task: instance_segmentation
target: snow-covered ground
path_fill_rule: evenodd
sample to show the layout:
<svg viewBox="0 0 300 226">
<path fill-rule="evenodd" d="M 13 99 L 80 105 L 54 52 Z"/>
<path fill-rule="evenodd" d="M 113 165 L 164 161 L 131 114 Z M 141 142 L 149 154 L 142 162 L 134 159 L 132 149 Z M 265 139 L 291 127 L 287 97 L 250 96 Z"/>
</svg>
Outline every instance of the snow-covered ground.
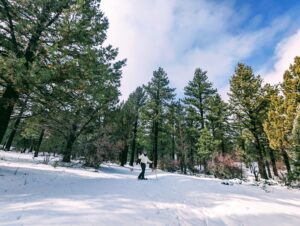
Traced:
<svg viewBox="0 0 300 226">
<path fill-rule="evenodd" d="M 270 226 L 300 225 L 300 190 L 292 190 L 282 187 L 270 187 L 267 192 L 259 187 L 243 184 L 223 185 L 219 179 L 204 178 L 159 172 L 157 175 L 148 170 L 146 176 L 150 179 L 146 181 L 137 180 L 138 170 L 131 171 L 127 168 L 119 167 L 115 165 L 104 165 L 100 171 L 96 172 L 92 169 L 57 167 L 38 163 L 41 159 L 33 160 L 31 154 L 7 153 L 0 151 L 0 225 L 26 225 L 30 226 L 39 225 L 83 225 L 87 226 L 94 225 L 112 226 L 128 225 L 132 226 L 139 225 L 192 225 L 199 226 L 203 225 L 258 226 L 272 225 Z"/>
</svg>

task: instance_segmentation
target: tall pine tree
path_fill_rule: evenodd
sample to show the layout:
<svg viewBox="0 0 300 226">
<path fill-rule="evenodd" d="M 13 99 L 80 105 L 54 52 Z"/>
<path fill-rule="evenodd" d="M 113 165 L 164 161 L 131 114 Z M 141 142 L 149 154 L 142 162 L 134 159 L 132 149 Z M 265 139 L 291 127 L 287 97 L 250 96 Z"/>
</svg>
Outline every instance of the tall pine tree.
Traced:
<svg viewBox="0 0 300 226">
<path fill-rule="evenodd" d="M 130 102 L 133 109 L 134 124 L 133 125 L 132 131 L 131 150 L 130 161 L 130 165 L 133 166 L 134 159 L 136 155 L 137 141 L 138 128 L 140 123 L 140 119 L 141 109 L 145 104 L 146 100 L 146 96 L 145 91 L 142 87 L 137 87 L 135 91 L 131 94 L 130 95 L 128 101 Z"/>
<path fill-rule="evenodd" d="M 166 112 L 167 107 L 175 97 L 174 93 L 175 89 L 169 87 L 169 81 L 166 72 L 162 68 L 158 68 L 158 70 L 154 71 L 152 79 L 145 88 L 148 98 L 146 104 L 145 110 L 147 115 L 149 119 L 149 124 L 151 128 L 152 151 L 152 155 L 154 164 L 154 167 L 157 167 L 158 159 L 158 147 L 160 139 L 160 133 L 162 129 L 164 119 Z"/>
<path fill-rule="evenodd" d="M 199 138 L 200 130 L 204 128 L 208 109 L 208 102 L 210 98 L 216 94 L 216 90 L 213 88 L 212 83 L 208 81 L 207 72 L 203 71 L 198 67 L 195 71 L 194 76 L 192 81 L 189 81 L 188 85 L 184 89 L 185 97 L 183 101 L 185 105 L 187 113 L 187 120 L 189 133 L 188 140 L 190 150 L 189 157 L 191 168 L 191 170 L 194 170 L 194 166 L 196 150 L 195 144 Z"/>
<path fill-rule="evenodd" d="M 208 109 L 207 102 L 209 99 L 209 97 L 213 96 L 216 92 L 216 90 L 212 88 L 212 83 L 208 81 L 207 72 L 203 71 L 199 68 L 198 67 L 195 71 L 193 80 L 189 82 L 187 86 L 184 89 L 185 98 L 184 101 L 189 111 L 195 112 L 194 116 L 196 120 L 199 125 L 196 126 L 200 129 L 204 128 L 205 124 L 205 114 Z"/>
<path fill-rule="evenodd" d="M 290 69 L 285 72 L 284 76 L 284 80 L 281 86 L 281 93 L 274 93 L 271 97 L 271 103 L 270 108 L 266 122 L 264 124 L 264 128 L 268 137 L 271 147 L 276 150 L 279 150 L 283 157 L 284 162 L 286 166 L 287 171 L 291 173 L 290 157 L 292 150 L 292 134 L 293 124 L 296 117 L 297 106 L 300 102 L 300 57 L 296 57 L 294 64 L 290 66 Z"/>
<path fill-rule="evenodd" d="M 264 118 L 266 113 L 266 109 L 267 103 L 265 97 L 265 92 L 262 86 L 262 80 L 259 76 L 255 76 L 252 71 L 251 67 L 247 66 L 243 64 L 239 63 L 236 68 L 235 73 L 232 77 L 230 81 L 230 94 L 229 92 L 230 100 L 230 107 L 235 118 L 242 127 L 250 131 L 253 137 L 255 146 L 257 159 L 259 167 L 259 172 L 262 178 L 267 179 L 268 177 L 266 170 L 266 166 L 264 149 L 263 144 L 261 138 L 263 134 L 263 126 Z"/>
</svg>

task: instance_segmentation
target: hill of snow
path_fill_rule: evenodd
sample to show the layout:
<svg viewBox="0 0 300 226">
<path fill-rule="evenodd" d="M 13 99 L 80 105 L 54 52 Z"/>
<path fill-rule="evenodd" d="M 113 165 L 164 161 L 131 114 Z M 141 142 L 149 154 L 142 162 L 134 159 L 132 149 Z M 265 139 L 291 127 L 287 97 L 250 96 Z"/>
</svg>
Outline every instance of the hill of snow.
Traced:
<svg viewBox="0 0 300 226">
<path fill-rule="evenodd" d="M 221 180 L 160 172 L 156 174 L 147 169 L 146 176 L 150 179 L 146 181 L 137 180 L 137 176 L 140 171 L 136 167 L 132 172 L 128 169 L 111 164 L 105 165 L 98 171 L 91 169 L 56 167 L 39 163 L 41 159 L 32 159 L 32 155 L 0 151 L 0 225 L 10 226 L 25 225 L 29 226 L 40 225 L 93 225 L 114 226 L 127 225 L 131 226 L 138 225 L 192 225 L 199 226 L 203 225 L 216 226 L 228 225 L 233 226 L 263 226 L 267 225 L 276 226 L 300 225 L 300 191 L 277 186 L 270 187 L 267 192 L 259 187 L 243 184 L 235 184 L 231 186 L 221 184 Z"/>
</svg>

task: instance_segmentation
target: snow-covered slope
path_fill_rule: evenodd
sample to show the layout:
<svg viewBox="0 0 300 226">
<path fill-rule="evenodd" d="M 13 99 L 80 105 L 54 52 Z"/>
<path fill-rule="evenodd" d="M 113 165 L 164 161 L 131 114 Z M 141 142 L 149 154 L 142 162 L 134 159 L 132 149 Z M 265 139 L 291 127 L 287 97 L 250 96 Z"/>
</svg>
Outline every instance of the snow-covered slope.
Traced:
<svg viewBox="0 0 300 226">
<path fill-rule="evenodd" d="M 258 187 L 234 184 L 233 186 L 222 185 L 220 180 L 188 176 L 159 172 L 157 175 L 148 170 L 146 175 L 150 179 L 146 181 L 137 181 L 138 170 L 131 171 L 127 168 L 120 167 L 113 165 L 105 165 L 98 173 L 91 169 L 79 169 L 59 167 L 55 168 L 51 165 L 37 164 L 29 154 L 7 153 L 0 150 L 0 225 L 88 225 L 118 226 L 123 225 L 193 225 L 198 226 L 205 225 L 214 226 L 229 225 L 270 226 L 300 225 L 300 190 L 290 190 L 280 187 L 272 187 L 268 193 Z"/>
</svg>

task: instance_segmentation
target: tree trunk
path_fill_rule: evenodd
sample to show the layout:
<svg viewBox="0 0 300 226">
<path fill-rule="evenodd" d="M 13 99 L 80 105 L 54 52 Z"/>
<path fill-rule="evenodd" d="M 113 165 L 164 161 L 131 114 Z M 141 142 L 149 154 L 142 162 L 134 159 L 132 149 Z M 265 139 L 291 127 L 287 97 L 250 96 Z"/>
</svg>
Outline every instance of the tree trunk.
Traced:
<svg viewBox="0 0 300 226">
<path fill-rule="evenodd" d="M 201 127 L 202 130 L 205 126 L 204 125 L 204 113 L 203 109 L 200 109 L 201 121 L 201 125 L 202 129 Z"/>
<path fill-rule="evenodd" d="M 222 139 L 221 146 L 222 152 L 222 156 L 225 156 L 225 151 L 226 153 L 225 148 L 225 142 L 223 137 Z"/>
<path fill-rule="evenodd" d="M 190 164 L 187 163 L 189 167 L 193 174 L 194 172 L 195 174 L 195 167 L 197 160 L 197 150 L 195 149 L 195 145 L 197 142 L 195 138 L 194 137 L 190 137 Z"/>
<path fill-rule="evenodd" d="M 127 159 L 129 146 L 127 143 L 128 142 L 125 142 L 123 152 L 122 150 L 121 157 L 121 166 L 123 166 L 127 163 Z"/>
<path fill-rule="evenodd" d="M 289 161 L 289 157 L 286 151 L 287 150 L 282 150 L 281 152 L 284 160 L 285 166 L 286 164 L 286 168 L 289 174 L 290 172 L 291 174 L 291 167 Z"/>
<path fill-rule="evenodd" d="M 181 173 L 186 174 L 186 167 L 187 169 L 186 164 L 185 158 L 183 152 L 180 157 L 180 163 Z"/>
<path fill-rule="evenodd" d="M 207 166 L 208 160 L 203 160 L 202 165 L 203 163 L 204 168 L 204 172 L 207 173 L 207 168 L 208 164 Z"/>
<path fill-rule="evenodd" d="M 0 100 L 0 144 L 2 141 L 8 126 L 11 115 L 13 111 L 15 105 L 19 97 L 19 95 L 17 91 L 15 91 L 13 87 L 9 86 L 8 86 L 4 92 L 2 97 Z"/>
<path fill-rule="evenodd" d="M 278 177 L 279 176 L 278 173 L 278 169 L 277 171 L 275 156 L 273 150 L 269 149 L 268 150 L 270 157 L 273 170 L 274 175 Z"/>
<path fill-rule="evenodd" d="M 201 129 L 203 129 L 205 125 L 204 120 L 204 116 L 203 103 L 202 94 L 199 93 L 199 105 L 200 109 L 198 110 L 200 110 L 201 124 Z"/>
<path fill-rule="evenodd" d="M 194 156 L 194 149 L 192 144 L 191 143 L 190 155 L 190 159 L 191 167 L 190 171 L 191 170 L 193 174 L 194 172 L 194 167 L 195 163 Z"/>
<path fill-rule="evenodd" d="M 158 156 L 158 123 L 156 122 L 154 122 L 154 138 L 153 153 L 153 158 L 154 168 L 157 168 Z"/>
<path fill-rule="evenodd" d="M 266 168 L 264 160 L 263 151 L 262 153 L 260 141 L 258 137 L 255 137 L 256 141 L 256 148 L 258 155 L 257 157 L 258 163 L 259 172 L 262 178 L 264 179 L 268 179 L 267 172 L 266 173 Z"/>
<path fill-rule="evenodd" d="M 34 142 L 35 141 L 31 140 L 31 147 L 30 145 L 29 153 L 31 153 L 33 151 L 34 147 Z"/>
<path fill-rule="evenodd" d="M 263 155 L 265 159 L 265 163 L 267 170 L 268 175 L 266 175 L 270 178 L 272 178 L 272 174 L 270 168 L 270 164 L 267 158 L 265 147 L 262 143 L 261 145 L 263 147 L 261 147 L 263 154 Z"/>
<path fill-rule="evenodd" d="M 257 160 L 258 162 L 258 169 L 259 173 L 261 176 L 261 178 L 266 179 L 267 179 L 267 173 L 266 171 L 264 162 L 260 159 L 260 158 L 259 156 Z"/>
<path fill-rule="evenodd" d="M 136 158 L 137 159 L 138 159 L 140 154 L 142 153 L 139 153 L 138 149 L 139 151 L 139 148 L 142 148 L 138 145 L 140 144 L 137 144 L 136 153 L 135 152 Z"/>
<path fill-rule="evenodd" d="M 270 168 L 270 164 L 268 160 L 265 161 L 265 162 L 268 174 L 268 177 L 271 178 L 272 178 L 272 174 Z"/>
<path fill-rule="evenodd" d="M 74 135 L 71 133 L 67 141 L 67 144 L 65 150 L 63 154 L 63 162 L 70 162 L 71 160 L 72 147 L 76 139 Z"/>
<path fill-rule="evenodd" d="M 134 124 L 133 136 L 132 141 L 131 156 L 130 162 L 130 166 L 133 166 L 134 158 L 135 154 L 136 142 L 137 129 L 138 125 L 138 119 L 137 119 Z"/>
<path fill-rule="evenodd" d="M 175 160 L 175 135 L 172 135 L 172 160 Z"/>
<path fill-rule="evenodd" d="M 63 154 L 63 162 L 70 162 L 71 160 L 72 148 L 74 143 L 76 139 L 76 135 L 75 135 L 77 128 L 77 127 L 74 123 L 72 126 L 72 129 L 67 140 L 67 144 L 65 150 Z"/>
<path fill-rule="evenodd" d="M 21 153 L 25 153 L 26 151 L 26 145 L 21 152 Z"/>
<path fill-rule="evenodd" d="M 181 159 L 180 162 L 180 168 L 182 175 L 184 172 L 184 165 Z"/>
<path fill-rule="evenodd" d="M 15 122 L 12 130 L 9 137 L 7 142 L 5 146 L 5 150 L 8 151 L 10 151 L 10 148 L 12 144 L 14 138 L 18 127 L 21 121 L 22 116 L 25 108 L 25 107 L 24 105 L 21 109 L 19 114 L 18 117 Z"/>
<path fill-rule="evenodd" d="M 43 128 L 40 134 L 39 139 L 37 145 L 35 149 L 34 157 L 38 157 L 38 155 L 40 147 L 41 144 L 44 136 L 45 129 Z"/>
</svg>

